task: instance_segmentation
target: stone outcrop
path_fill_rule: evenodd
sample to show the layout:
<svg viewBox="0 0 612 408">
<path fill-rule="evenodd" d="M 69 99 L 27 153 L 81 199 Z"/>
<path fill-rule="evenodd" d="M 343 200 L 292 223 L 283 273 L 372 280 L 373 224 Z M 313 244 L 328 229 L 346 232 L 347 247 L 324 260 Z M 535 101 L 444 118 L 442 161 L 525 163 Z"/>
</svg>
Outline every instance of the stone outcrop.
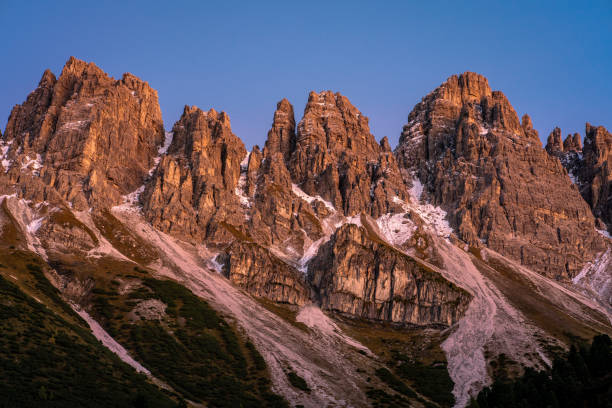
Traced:
<svg viewBox="0 0 612 408">
<path fill-rule="evenodd" d="M 612 134 L 606 130 L 603 126 L 595 127 L 587 123 L 585 141 L 583 151 L 584 162 L 579 174 L 581 181 L 586 188 L 583 191 L 583 196 L 593 210 L 594 215 L 602 220 L 606 223 L 610 232 L 612 232 Z"/>
<path fill-rule="evenodd" d="M 561 129 L 557 127 L 550 133 L 547 142 L 545 149 L 550 154 L 558 154 L 564 152 L 564 144 L 562 138 Z"/>
<path fill-rule="evenodd" d="M 224 261 L 224 273 L 233 284 L 243 288 L 254 296 L 268 299 L 276 302 L 300 305 L 308 303 L 310 298 L 310 290 L 308 285 L 305 281 L 302 273 L 274 256 L 266 249 L 255 243 L 239 241 L 235 241 L 228 249 Z"/>
<path fill-rule="evenodd" d="M 589 204 L 596 219 L 598 229 L 612 231 L 612 169 L 610 163 L 612 163 L 612 135 L 603 126 L 595 127 L 587 123 L 586 128 L 584 148 L 582 144 L 580 134 L 576 133 L 567 136 L 561 147 L 552 147 L 550 137 L 546 148 L 549 153 L 558 158 L 567 171 L 571 179 L 576 185 L 585 201 Z M 561 131 L 557 128 L 553 131 L 560 140 Z"/>
<path fill-rule="evenodd" d="M 153 165 L 158 146 L 164 141 L 163 125 L 156 91 L 128 72 L 118 81 L 110 77 L 95 65 L 70 57 L 58 79 L 47 69 L 37 87 L 23 104 L 15 106 L 11 113 L 3 139 L 3 165 L 8 183 L 17 185 L 21 195 L 37 201 L 65 199 L 76 209 L 83 210 L 89 207 L 106 208 L 121 202 L 121 196 L 131 192 L 141 186 Z"/>
<path fill-rule="evenodd" d="M 408 194 L 387 138 L 378 143 L 369 131 L 368 120 L 344 96 L 327 91 L 319 94 L 312 92 L 301 121 L 296 125 L 293 107 L 286 99 L 279 101 L 263 151 L 256 146 L 248 154 L 240 140 L 233 134 L 226 114 L 186 107 L 181 119 L 174 125 L 172 142 L 156 168 L 141 197 L 144 215 L 156 228 L 181 238 L 205 243 L 225 253 L 227 276 L 235 283 L 255 295 L 286 303 L 303 304 L 309 296 L 307 283 L 301 283 L 301 273 L 293 266 L 303 268 L 302 259 L 310 246 L 315 251 L 321 239 L 332 234 L 337 222 L 344 217 L 364 213 L 376 217 L 383 214 L 403 210 L 396 198 L 408 201 Z"/>
<path fill-rule="evenodd" d="M 235 239 L 248 238 L 266 247 L 273 246 L 284 252 L 302 256 L 305 247 L 321 238 L 325 232 L 324 219 L 335 213 L 350 216 L 363 212 L 376 216 L 402 209 L 393 197 L 406 200 L 408 196 L 394 156 L 386 139 L 379 144 L 369 132 L 368 121 L 344 96 L 327 91 L 320 94 L 312 92 L 302 119 L 296 127 L 293 106 L 285 99 L 278 103 L 266 143 L 262 151 L 256 146 L 248 155 L 241 141 L 231 133 L 228 116 L 214 111 L 204 112 L 196 108 L 187 108 L 173 129 L 174 137 L 167 153 L 163 155 L 142 197 L 145 216 L 158 228 L 178 236 L 196 238 L 215 245 L 225 245 Z"/>
<path fill-rule="evenodd" d="M 324 220 L 331 215 L 352 216 L 363 212 L 376 217 L 389 212 L 402 211 L 394 198 L 407 199 L 408 195 L 396 162 L 386 137 L 379 144 L 369 131 L 368 120 L 342 95 L 325 91 L 320 93 L 311 92 L 301 120 L 296 126 L 293 107 L 285 98 L 278 103 L 273 122 L 261 156 L 252 154 L 249 161 L 249 192 L 253 194 L 253 207 L 250 218 L 251 230 L 259 234 L 258 240 L 268 245 L 279 245 L 288 248 L 301 255 L 304 246 L 319 239 L 326 231 Z M 257 176 L 251 176 L 251 168 L 258 168 Z M 250 184 L 256 180 L 257 188 L 251 191 Z"/>
<path fill-rule="evenodd" d="M 229 117 L 225 112 L 217 113 L 213 108 L 206 112 L 196 107 L 186 106 L 180 120 L 172 127 L 173 138 L 167 152 L 162 157 L 142 196 L 143 210 L 146 218 L 157 228 L 183 238 L 231 240 L 232 232 L 223 226 L 224 221 L 237 218 L 240 223 L 244 217 L 239 198 L 236 194 L 241 171 L 240 165 L 247 153 L 242 141 L 232 133 Z"/>
<path fill-rule="evenodd" d="M 486 79 L 478 74 L 467 72 L 459 76 L 453 76 L 418 103 L 410 114 L 395 152 L 408 183 L 412 177 L 418 178 L 425 187 L 425 194 L 433 204 L 442 206 L 448 213 L 448 217 L 459 238 L 473 246 L 485 245 L 547 276 L 559 279 L 567 279 L 575 276 L 585 263 L 603 248 L 604 243 L 595 230 L 595 221 L 588 206 L 572 184 L 560 162 L 547 154 L 532 127 L 530 118 L 524 115 L 522 123 L 503 93 L 491 90 Z M 560 139 L 554 135 L 550 148 L 563 149 Z"/>
<path fill-rule="evenodd" d="M 355 317 L 392 322 L 399 324 L 434 324 L 451 325 L 463 316 L 471 298 L 468 293 L 447 281 L 439 274 L 373 236 L 363 227 L 352 224 L 347 224 L 338 229 L 327 244 L 321 247 L 317 255 L 310 263 L 308 269 L 309 278 L 318 295 L 322 308 Z"/>
<path fill-rule="evenodd" d="M 582 145 L 581 138 L 579 133 L 575 133 L 572 135 L 568 135 L 563 144 L 563 148 L 565 152 L 581 152 L 582 150 Z"/>
<path fill-rule="evenodd" d="M 383 140 L 379 145 L 369 131 L 368 119 L 359 112 L 343 95 L 326 91 L 319 94 L 311 91 L 303 116 L 297 127 L 295 149 L 292 153 L 287 166 L 294 182 L 306 193 L 313 196 L 319 195 L 330 202 L 338 209 L 348 216 L 366 212 L 374 217 L 399 210 L 391 198 L 397 196 L 404 200 L 407 195 L 398 169 L 387 141 Z"/>
</svg>

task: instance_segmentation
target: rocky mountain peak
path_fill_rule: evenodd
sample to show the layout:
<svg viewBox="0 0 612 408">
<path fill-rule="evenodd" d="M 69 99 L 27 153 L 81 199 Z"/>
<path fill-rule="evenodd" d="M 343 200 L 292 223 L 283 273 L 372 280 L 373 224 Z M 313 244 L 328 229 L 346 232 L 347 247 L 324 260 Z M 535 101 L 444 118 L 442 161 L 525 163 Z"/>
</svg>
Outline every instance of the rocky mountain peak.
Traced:
<svg viewBox="0 0 612 408">
<path fill-rule="evenodd" d="M 439 98 L 457 103 L 465 103 L 471 101 L 479 101 L 485 97 L 489 97 L 493 94 L 486 78 L 479 74 L 472 72 L 465 72 L 459 75 L 454 75 L 448 78 L 446 82 L 439 87 Z"/>
<path fill-rule="evenodd" d="M 110 77 L 94 64 L 70 57 L 57 80 L 49 70 L 45 71 L 37 88 L 31 93 L 23 104 L 15 106 L 9 118 L 4 139 L 10 146 L 5 155 L 4 168 L 11 182 L 22 186 L 20 194 L 37 199 L 66 199 L 79 210 L 91 207 L 108 207 L 121 202 L 121 196 L 134 190 L 142 184 L 153 163 L 157 147 L 163 140 L 163 125 L 157 94 L 148 84 L 129 74 L 124 75 L 123 80 L 116 80 Z"/>
<path fill-rule="evenodd" d="M 243 144 L 232 132 L 229 116 L 224 112 L 218 113 L 213 107 L 208 111 L 203 111 L 196 106 L 185 106 L 182 116 L 175 124 L 172 129 L 173 137 L 172 142 L 168 149 L 168 153 L 176 153 L 181 152 L 187 156 L 191 156 L 194 161 L 200 161 L 199 156 L 206 153 L 208 147 L 216 143 Z"/>
<path fill-rule="evenodd" d="M 581 152 L 582 150 L 582 144 L 581 137 L 579 133 L 574 133 L 573 135 L 569 134 L 566 138 L 563 143 L 563 147 L 564 151 L 569 152 L 573 151 L 576 152 Z"/>
<path fill-rule="evenodd" d="M 607 159 L 612 147 L 612 135 L 604 126 L 593 126 L 589 123 L 586 123 L 585 143 L 584 146 L 585 154 L 589 152 L 589 160 L 602 163 Z"/>
<path fill-rule="evenodd" d="M 533 128 L 533 125 L 530 117 L 527 113 L 522 116 L 521 122 L 521 126 L 526 137 L 533 139 L 535 141 L 539 142 L 539 135 L 538 131 Z"/>
<path fill-rule="evenodd" d="M 283 158 L 287 163 L 290 158 L 291 154 L 295 148 L 296 137 L 295 132 L 296 127 L 293 107 L 287 99 L 283 98 L 277 105 L 277 108 L 274 114 L 272 126 L 268 134 L 264 149 L 264 156 L 268 157 L 273 153 L 278 152 L 282 154 Z"/>
<path fill-rule="evenodd" d="M 228 238 L 228 230 L 217 235 L 219 223 L 225 221 L 229 214 L 240 214 L 237 219 L 240 220 L 244 218 L 236 191 L 241 173 L 241 164 L 246 156 L 247 152 L 242 141 L 232 133 L 229 116 L 224 112 L 219 113 L 213 109 L 204 111 L 195 106 L 185 106 L 182 116 L 174 125 L 172 131 L 172 140 L 167 151 L 161 157 L 159 163 L 146 187 L 142 197 L 144 214 L 155 227 L 184 238 L 211 239 L 215 236 L 223 241 Z"/>
<path fill-rule="evenodd" d="M 583 159 L 581 168 L 579 172 L 579 178 L 584 187 L 582 190 L 583 196 L 593 210 L 594 215 L 602 220 L 608 226 L 608 231 L 612 231 L 612 134 L 603 126 L 592 126 L 587 122 L 583 151 Z"/>
<path fill-rule="evenodd" d="M 467 73 L 450 78 L 416 105 L 410 114 L 395 152 L 399 164 L 407 178 L 415 177 L 424 185 L 425 195 L 435 204 L 447 210 L 450 222 L 461 239 L 474 246 L 485 245 L 530 267 L 551 277 L 563 279 L 574 276 L 593 255 L 604 246 L 594 227 L 595 221 L 558 160 L 547 156 L 528 116 L 524 116 L 521 124 L 515 111 L 503 93 L 490 90 L 487 80 L 477 74 Z M 563 151 L 560 130 L 552 132 L 548 148 Z"/>
<path fill-rule="evenodd" d="M 392 150 L 387 136 L 385 136 L 381 139 L 380 144 L 380 146 L 383 152 L 392 152 Z"/>
<path fill-rule="evenodd" d="M 556 127 L 549 135 L 547 141 L 546 147 L 546 151 L 551 154 L 564 151 L 564 144 L 562 139 L 561 128 Z"/>
<path fill-rule="evenodd" d="M 46 69 L 43 74 L 40 81 L 39 82 L 38 87 L 53 87 L 53 86 L 57 80 L 55 75 L 48 69 Z"/>
<path fill-rule="evenodd" d="M 339 209 L 346 215 L 354 215 L 363 212 L 379 215 L 394 210 L 392 197 L 407 198 L 407 194 L 399 173 L 395 160 L 392 155 L 386 154 L 369 130 L 368 120 L 343 94 L 324 91 L 320 93 L 311 92 L 302 118 L 297 126 L 295 148 L 290 157 L 288 168 L 293 182 L 309 195 L 319 195 Z"/>
</svg>

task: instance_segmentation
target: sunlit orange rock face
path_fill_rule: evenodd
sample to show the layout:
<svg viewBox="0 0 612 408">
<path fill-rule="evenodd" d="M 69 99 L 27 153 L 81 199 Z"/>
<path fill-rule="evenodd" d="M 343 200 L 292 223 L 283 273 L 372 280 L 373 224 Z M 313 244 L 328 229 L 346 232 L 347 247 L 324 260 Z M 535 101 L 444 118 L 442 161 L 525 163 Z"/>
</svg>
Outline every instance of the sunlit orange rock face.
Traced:
<svg viewBox="0 0 612 408">
<path fill-rule="evenodd" d="M 90 207 L 108 207 L 121 202 L 121 196 L 138 188 L 154 165 L 154 158 L 164 137 L 163 124 L 156 91 L 145 82 L 126 72 L 119 81 L 110 77 L 95 65 L 70 57 L 58 79 L 49 71 L 45 71 L 38 87 L 31 93 L 23 104 L 15 106 L 9 118 L 3 141 L 9 147 L 6 155 L 5 170 L 13 183 L 21 184 L 24 195 L 44 200 L 59 197 L 65 199 L 78 210 Z M 29 179 L 33 174 L 38 177 L 33 181 Z"/>
<path fill-rule="evenodd" d="M 486 79 L 478 74 L 467 72 L 459 76 L 453 76 L 418 103 L 410 114 L 396 150 L 396 156 L 407 177 L 414 177 L 424 184 L 427 198 L 448 211 L 450 221 L 460 239 L 473 246 L 485 245 L 528 266 L 541 273 L 557 279 L 566 279 L 575 276 L 585 263 L 604 247 L 602 239 L 595 229 L 595 220 L 589 207 L 557 158 L 549 156 L 543 148 L 529 117 L 525 115 L 521 121 L 503 93 L 491 90 Z M 563 145 L 554 136 L 550 149 Z"/>
</svg>

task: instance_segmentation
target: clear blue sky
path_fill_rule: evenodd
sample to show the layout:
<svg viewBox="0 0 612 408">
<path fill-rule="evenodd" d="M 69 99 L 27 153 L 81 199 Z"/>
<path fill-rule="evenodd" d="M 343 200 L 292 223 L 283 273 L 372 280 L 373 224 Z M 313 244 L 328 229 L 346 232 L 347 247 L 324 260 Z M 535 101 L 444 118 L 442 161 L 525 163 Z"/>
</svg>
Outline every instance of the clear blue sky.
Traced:
<svg viewBox="0 0 612 408">
<path fill-rule="evenodd" d="M 450 75 L 468 70 L 486 75 L 493 89 L 503 90 L 519 114 L 529 113 L 543 140 L 555 125 L 561 127 L 564 135 L 577 131 L 584 135 L 584 122 L 612 127 L 612 1 L 493 2 L 379 1 L 285 1 L 145 1 L 141 2 L 27 1 L 0 0 L 0 126 L 3 130 L 13 105 L 21 103 L 37 84 L 46 67 L 58 74 L 70 55 L 93 62 L 117 79 L 126 70 L 149 82 L 158 91 L 166 129 L 170 129 L 186 104 L 227 111 L 234 131 L 248 146 L 264 143 L 277 101 L 286 96 L 295 106 L 299 121 L 309 91 L 330 89 L 345 94 L 370 120 L 372 132 L 377 138 L 388 135 L 394 147 L 404 122 L 415 104 Z"/>
</svg>

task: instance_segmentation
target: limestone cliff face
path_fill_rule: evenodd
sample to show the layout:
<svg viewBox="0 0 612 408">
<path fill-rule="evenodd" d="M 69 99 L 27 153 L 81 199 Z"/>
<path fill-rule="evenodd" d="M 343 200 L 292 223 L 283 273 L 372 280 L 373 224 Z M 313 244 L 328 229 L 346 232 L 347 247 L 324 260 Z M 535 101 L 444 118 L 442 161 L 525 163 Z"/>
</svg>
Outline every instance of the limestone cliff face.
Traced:
<svg viewBox="0 0 612 408">
<path fill-rule="evenodd" d="M 255 243 L 236 241 L 227 250 L 224 265 L 224 273 L 233 284 L 243 288 L 253 295 L 282 303 L 301 305 L 308 303 L 310 296 L 310 289 L 301 272 L 273 256 L 269 251 Z"/>
<path fill-rule="evenodd" d="M 263 151 L 256 146 L 247 154 L 243 144 L 231 131 L 227 115 L 213 111 L 204 112 L 196 108 L 186 108 L 180 120 L 174 125 L 172 142 L 156 168 L 141 197 L 144 215 L 155 227 L 179 237 L 219 248 L 227 254 L 229 278 L 256 295 L 282 302 L 302 304 L 308 296 L 286 262 L 299 267 L 306 250 L 326 235 L 330 235 L 339 219 L 363 212 L 375 216 L 402 210 L 396 197 L 407 201 L 408 195 L 393 154 L 386 138 L 379 144 L 369 132 L 367 119 L 343 96 L 329 92 L 318 94 L 312 92 L 302 120 L 296 125 L 293 108 L 285 98 L 278 103 Z M 281 275 L 298 286 L 295 293 L 288 290 L 289 284 L 279 284 Z"/>
<path fill-rule="evenodd" d="M 581 142 L 580 134 L 568 135 L 562 146 L 558 147 L 558 143 L 561 139 L 561 131 L 557 127 L 551 135 L 555 134 L 554 138 L 557 142 L 553 147 L 550 136 L 546 149 L 549 153 L 559 159 L 568 172 L 572 180 L 577 186 L 582 196 L 591 208 L 600 229 L 612 232 L 612 165 L 612 134 L 602 126 L 596 127 L 587 123 L 585 136 L 584 147 Z"/>
<path fill-rule="evenodd" d="M 505 96 L 500 91 L 491 91 L 486 79 L 480 75 L 468 72 L 458 76 L 453 76 L 418 103 L 410 114 L 395 153 L 406 178 L 416 177 L 424 184 L 427 197 L 436 205 L 440 205 L 448 211 L 449 220 L 460 238 L 471 245 L 485 245 L 550 277 L 563 279 L 572 278 L 593 255 L 603 248 L 604 243 L 595 230 L 595 221 L 589 208 L 557 159 L 549 156 L 542 146 L 528 116 L 524 116 L 522 123 Z M 560 141 L 556 138 L 554 146 L 559 147 Z"/>
<path fill-rule="evenodd" d="M 309 278 L 319 297 L 322 308 L 356 317 L 385 321 L 402 324 L 438 324 L 451 325 L 463 316 L 471 298 L 468 293 L 445 280 L 442 276 L 394 248 L 370 235 L 365 228 L 352 224 L 347 224 L 337 230 L 328 243 L 321 247 L 317 255 L 310 263 L 308 269 Z"/>
<path fill-rule="evenodd" d="M 157 228 L 183 238 L 210 239 L 229 239 L 232 235 L 223 223 L 230 219 L 236 219 L 240 222 L 244 217 L 239 197 L 234 193 L 238 187 L 241 170 L 241 163 L 246 155 L 246 150 L 241 140 L 232 133 L 228 114 L 223 112 L 219 114 L 213 109 L 206 112 L 194 107 L 186 107 L 182 116 L 173 128 L 173 139 L 166 153 L 162 157 L 142 196 L 143 211 L 147 219 Z"/>
<path fill-rule="evenodd" d="M 78 210 L 90 207 L 105 208 L 121 202 L 121 196 L 134 190 L 142 184 L 149 170 L 153 167 L 158 145 L 164 140 L 163 124 L 156 91 L 128 72 L 119 81 L 110 77 L 95 65 L 70 57 L 58 79 L 49 71 L 45 71 L 39 85 L 22 105 L 16 105 L 11 113 L 3 139 L 3 164 L 8 182 L 16 184 L 23 195 L 36 200 L 66 199 Z"/>
<path fill-rule="evenodd" d="M 407 199 L 408 195 L 396 162 L 386 138 L 379 144 L 369 131 L 368 120 L 344 96 L 327 91 L 319 93 L 311 92 L 301 120 L 296 127 L 293 106 L 285 99 L 279 101 L 262 155 L 251 155 L 249 162 L 249 187 L 253 181 L 258 185 L 253 191 L 254 206 L 250 220 L 253 231 L 257 231 L 262 242 L 291 248 L 299 255 L 305 245 L 320 238 L 325 231 L 324 220 L 331 215 L 351 216 L 364 212 L 375 217 L 391 212 L 402 211 L 394 198 Z M 251 178 L 250 167 L 257 168 L 257 175 Z"/>
<path fill-rule="evenodd" d="M 609 232 L 612 232 L 612 134 L 606 130 L 603 126 L 595 127 L 587 123 L 586 126 L 586 136 L 583 150 L 584 162 L 583 168 L 580 172 L 580 178 L 586 187 L 583 193 L 584 198 L 592 208 L 595 216 L 603 220 L 607 224 Z"/>
<path fill-rule="evenodd" d="M 319 94 L 311 91 L 302 119 L 297 126 L 295 149 L 292 153 L 287 166 L 294 182 L 310 195 L 319 195 L 330 202 L 347 216 L 355 215 L 363 211 L 375 217 L 398 209 L 391 199 L 395 196 L 404 199 L 407 195 L 396 164 L 387 141 L 378 144 L 369 131 L 368 119 L 357 110 L 345 96 L 326 91 Z"/>
</svg>

